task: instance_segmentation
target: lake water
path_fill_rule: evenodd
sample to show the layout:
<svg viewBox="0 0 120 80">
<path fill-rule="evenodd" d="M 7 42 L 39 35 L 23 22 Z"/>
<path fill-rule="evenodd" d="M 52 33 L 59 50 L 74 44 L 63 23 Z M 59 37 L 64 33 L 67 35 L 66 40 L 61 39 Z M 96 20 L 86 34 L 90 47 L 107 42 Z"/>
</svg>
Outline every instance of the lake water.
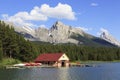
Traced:
<svg viewBox="0 0 120 80">
<path fill-rule="evenodd" d="M 120 63 L 102 63 L 100 64 L 96 64 L 96 67 L 77 67 L 61 68 L 34 68 L 18 69 L 0 69 L 0 80 L 120 80 Z"/>
</svg>

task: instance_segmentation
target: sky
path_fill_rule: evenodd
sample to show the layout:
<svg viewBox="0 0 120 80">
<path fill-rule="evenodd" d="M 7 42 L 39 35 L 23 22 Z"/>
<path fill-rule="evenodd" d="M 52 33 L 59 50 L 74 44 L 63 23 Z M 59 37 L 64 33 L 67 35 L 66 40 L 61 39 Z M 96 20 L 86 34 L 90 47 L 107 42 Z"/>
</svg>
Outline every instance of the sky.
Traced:
<svg viewBox="0 0 120 80">
<path fill-rule="evenodd" d="M 67 25 L 69 25 L 73 27 L 78 27 L 82 29 L 86 32 L 95 36 L 99 36 L 100 31 L 106 31 L 113 35 L 114 37 L 120 41 L 120 4 L 120 0 L 1 0 L 0 3 L 0 20 L 3 20 L 15 23 L 16 25 L 27 26 L 34 28 L 43 27 L 45 27 L 49 29 L 56 21 L 60 21 Z"/>
</svg>

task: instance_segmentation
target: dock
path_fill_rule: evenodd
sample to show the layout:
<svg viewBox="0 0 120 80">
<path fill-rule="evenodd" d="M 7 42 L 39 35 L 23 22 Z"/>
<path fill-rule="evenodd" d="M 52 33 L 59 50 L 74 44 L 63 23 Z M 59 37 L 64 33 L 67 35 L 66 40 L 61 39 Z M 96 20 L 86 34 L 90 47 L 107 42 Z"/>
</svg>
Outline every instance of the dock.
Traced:
<svg viewBox="0 0 120 80">
<path fill-rule="evenodd" d="M 70 64 L 70 67 L 96 67 L 96 65 L 92 64 Z"/>
</svg>

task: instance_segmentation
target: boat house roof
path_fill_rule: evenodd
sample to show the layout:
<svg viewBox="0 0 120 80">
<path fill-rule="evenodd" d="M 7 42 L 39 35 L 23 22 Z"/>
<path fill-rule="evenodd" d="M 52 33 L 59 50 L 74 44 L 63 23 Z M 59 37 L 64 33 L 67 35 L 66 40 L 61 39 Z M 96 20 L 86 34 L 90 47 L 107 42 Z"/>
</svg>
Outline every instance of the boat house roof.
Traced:
<svg viewBox="0 0 120 80">
<path fill-rule="evenodd" d="M 42 61 L 58 61 L 59 59 L 64 53 L 43 53 L 45 54 L 40 54 L 35 60 L 35 62 Z"/>
</svg>

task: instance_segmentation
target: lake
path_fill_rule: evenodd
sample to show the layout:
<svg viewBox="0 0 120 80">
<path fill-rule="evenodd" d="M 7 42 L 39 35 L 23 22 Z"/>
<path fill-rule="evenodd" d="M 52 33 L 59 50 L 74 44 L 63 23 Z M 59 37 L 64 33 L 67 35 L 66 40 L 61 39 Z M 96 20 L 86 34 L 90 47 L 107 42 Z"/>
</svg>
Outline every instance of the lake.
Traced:
<svg viewBox="0 0 120 80">
<path fill-rule="evenodd" d="M 17 69 L 0 69 L 0 80 L 120 80 L 120 63 L 98 63 L 100 64 L 96 64 L 95 63 L 96 67 L 75 67 L 63 68 L 65 67 L 61 68 L 33 68 Z"/>
</svg>

